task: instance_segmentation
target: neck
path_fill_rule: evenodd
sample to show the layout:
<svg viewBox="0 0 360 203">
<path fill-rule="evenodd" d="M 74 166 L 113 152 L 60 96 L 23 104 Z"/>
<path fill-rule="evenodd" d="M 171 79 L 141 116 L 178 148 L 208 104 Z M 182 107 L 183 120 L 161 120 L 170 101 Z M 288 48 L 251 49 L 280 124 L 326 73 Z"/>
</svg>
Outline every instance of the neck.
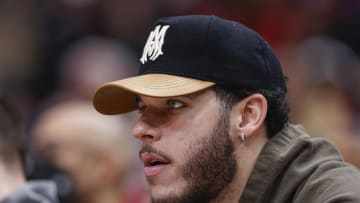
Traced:
<svg viewBox="0 0 360 203">
<path fill-rule="evenodd" d="M 10 165 L 6 163 L 1 162 L 1 159 L 0 162 L 0 200 L 4 199 L 8 195 L 19 187 L 25 184 L 25 179 L 20 161 L 15 161 Z"/>
<path fill-rule="evenodd" d="M 239 181 L 239 177 L 235 179 L 234 180 L 234 181 L 229 184 L 218 196 L 215 200 L 214 200 L 209 203 L 224 203 L 222 202 L 231 203 L 235 203 L 239 201 L 244 186 L 243 182 Z"/>
<path fill-rule="evenodd" d="M 210 203 L 221 203 L 225 202 L 230 203 L 237 203 L 239 200 L 244 190 L 248 180 L 255 165 L 257 158 L 265 144 L 269 141 L 265 133 L 261 133 L 256 136 L 252 136 L 251 139 L 247 140 L 246 143 L 242 143 L 240 147 L 235 151 L 237 162 L 238 171 L 232 182 L 220 193 L 216 200 L 215 200 Z"/>
</svg>

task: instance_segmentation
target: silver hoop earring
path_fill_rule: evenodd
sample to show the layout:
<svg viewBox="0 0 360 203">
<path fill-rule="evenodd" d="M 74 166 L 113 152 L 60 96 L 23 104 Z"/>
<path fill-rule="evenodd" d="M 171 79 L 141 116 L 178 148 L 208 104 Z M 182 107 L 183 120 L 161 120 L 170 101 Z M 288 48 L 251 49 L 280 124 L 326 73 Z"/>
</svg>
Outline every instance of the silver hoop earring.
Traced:
<svg viewBox="0 0 360 203">
<path fill-rule="evenodd" d="M 246 141 L 246 137 L 244 132 L 241 132 L 241 133 L 240 137 L 242 142 L 245 143 Z"/>
</svg>

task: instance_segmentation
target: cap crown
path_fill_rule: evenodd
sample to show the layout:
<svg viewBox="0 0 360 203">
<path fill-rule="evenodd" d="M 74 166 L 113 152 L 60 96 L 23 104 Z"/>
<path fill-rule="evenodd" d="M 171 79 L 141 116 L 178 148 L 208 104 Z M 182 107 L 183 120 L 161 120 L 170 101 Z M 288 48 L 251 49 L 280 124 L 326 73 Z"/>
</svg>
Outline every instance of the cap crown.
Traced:
<svg viewBox="0 0 360 203">
<path fill-rule="evenodd" d="M 268 44 L 258 33 L 239 23 L 227 20 L 214 16 L 191 15 L 189 16 L 179 16 L 159 19 L 155 24 L 154 30 L 150 34 L 144 49 L 140 66 L 139 75 L 154 73 L 162 73 L 175 75 L 213 82 L 226 87 L 237 88 L 251 88 L 277 90 L 286 92 L 286 87 L 280 63 L 272 50 Z"/>
</svg>

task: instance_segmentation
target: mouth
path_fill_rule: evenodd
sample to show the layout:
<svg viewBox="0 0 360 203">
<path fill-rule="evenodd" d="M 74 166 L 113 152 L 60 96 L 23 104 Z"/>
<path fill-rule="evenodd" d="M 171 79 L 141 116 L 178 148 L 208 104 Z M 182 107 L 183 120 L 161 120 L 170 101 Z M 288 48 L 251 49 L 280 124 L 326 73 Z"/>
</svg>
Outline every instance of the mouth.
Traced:
<svg viewBox="0 0 360 203">
<path fill-rule="evenodd" d="M 144 163 L 144 172 L 145 176 L 153 176 L 158 174 L 159 173 L 170 164 L 170 161 L 158 155 L 148 152 L 144 152 L 140 154 L 141 161 L 142 160 Z"/>
</svg>

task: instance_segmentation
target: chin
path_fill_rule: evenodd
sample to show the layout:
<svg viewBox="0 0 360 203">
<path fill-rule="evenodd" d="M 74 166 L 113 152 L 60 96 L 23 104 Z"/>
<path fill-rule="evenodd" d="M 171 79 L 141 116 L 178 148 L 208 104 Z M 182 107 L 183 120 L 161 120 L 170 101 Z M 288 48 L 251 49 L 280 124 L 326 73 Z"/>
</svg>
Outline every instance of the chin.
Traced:
<svg viewBox="0 0 360 203">
<path fill-rule="evenodd" d="M 186 189 L 186 185 L 183 181 L 183 183 L 174 184 L 170 185 L 150 185 L 151 196 L 152 198 L 152 203 L 157 203 L 174 202 L 178 202 L 174 200 L 180 198 L 184 192 L 185 187 Z"/>
</svg>

